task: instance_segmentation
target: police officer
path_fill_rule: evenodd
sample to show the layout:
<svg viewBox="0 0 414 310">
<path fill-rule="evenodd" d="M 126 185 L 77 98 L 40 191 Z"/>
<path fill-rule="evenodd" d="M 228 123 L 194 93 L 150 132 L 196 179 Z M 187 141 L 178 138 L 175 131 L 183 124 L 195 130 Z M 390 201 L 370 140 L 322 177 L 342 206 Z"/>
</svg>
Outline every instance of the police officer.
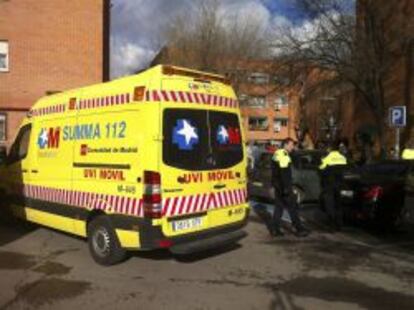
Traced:
<svg viewBox="0 0 414 310">
<path fill-rule="evenodd" d="M 295 144 L 294 140 L 290 138 L 287 139 L 282 142 L 282 148 L 277 150 L 274 154 L 272 160 L 272 182 L 274 189 L 275 197 L 273 218 L 267 226 L 271 235 L 274 236 L 282 236 L 284 235 L 281 229 L 281 220 L 284 208 L 288 211 L 289 215 L 296 230 L 296 235 L 299 237 L 304 237 L 308 235 L 309 231 L 305 229 L 298 215 L 298 208 L 295 196 L 292 189 L 292 177 L 290 153 L 294 150 Z"/>
<path fill-rule="evenodd" d="M 341 230 L 343 223 L 343 212 L 340 197 L 340 192 L 342 181 L 342 174 L 347 164 L 347 160 L 338 150 L 337 145 L 328 146 L 328 153 L 322 160 L 320 167 L 321 172 L 323 201 L 327 212 L 337 230 Z"/>
</svg>

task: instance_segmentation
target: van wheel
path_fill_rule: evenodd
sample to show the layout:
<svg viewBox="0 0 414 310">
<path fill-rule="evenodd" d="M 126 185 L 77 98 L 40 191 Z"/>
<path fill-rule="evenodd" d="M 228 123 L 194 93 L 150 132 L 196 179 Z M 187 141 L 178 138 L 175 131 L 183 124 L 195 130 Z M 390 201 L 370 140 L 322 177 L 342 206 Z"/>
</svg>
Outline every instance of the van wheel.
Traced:
<svg viewBox="0 0 414 310">
<path fill-rule="evenodd" d="M 119 241 L 108 217 L 102 215 L 97 217 L 90 222 L 88 226 L 88 243 L 90 252 L 93 258 L 97 263 L 101 265 L 108 266 L 113 265 L 122 261 L 126 258 L 126 250 L 121 247 Z"/>
</svg>

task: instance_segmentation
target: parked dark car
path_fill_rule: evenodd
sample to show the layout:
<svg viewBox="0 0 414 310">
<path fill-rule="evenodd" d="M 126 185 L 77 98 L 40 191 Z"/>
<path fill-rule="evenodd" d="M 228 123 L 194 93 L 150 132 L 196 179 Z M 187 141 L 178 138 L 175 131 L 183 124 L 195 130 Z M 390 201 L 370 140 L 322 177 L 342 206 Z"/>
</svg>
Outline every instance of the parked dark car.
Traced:
<svg viewBox="0 0 414 310">
<path fill-rule="evenodd" d="M 408 169 L 407 164 L 401 161 L 392 161 L 388 162 L 380 162 L 350 169 L 344 173 L 344 177 L 343 188 L 341 193 L 345 216 L 348 221 L 357 222 L 355 221 L 369 222 L 383 228 L 392 228 L 404 219 L 405 211 L 405 199 L 406 191 L 405 186 Z"/>
<path fill-rule="evenodd" d="M 311 202 L 315 202 L 319 200 L 321 190 L 319 173 L 318 168 L 323 154 L 321 151 L 311 150 L 305 151 L 297 151 L 292 156 L 292 164 L 293 187 L 299 203 Z M 273 188 L 271 182 L 271 162 L 273 154 L 264 151 L 260 156 L 260 159 L 257 163 L 254 170 L 250 174 L 248 187 L 250 196 L 261 200 L 272 201 L 274 198 Z"/>
<path fill-rule="evenodd" d="M 381 226 L 391 227 L 397 224 L 404 214 L 404 205 L 407 175 L 408 170 L 406 162 L 396 161 L 394 162 L 382 162 L 359 167 L 350 166 L 344 171 L 342 188 L 340 192 L 346 220 L 354 222 L 358 221 L 371 222 Z M 322 193 L 319 168 L 321 158 L 324 154 L 319 151 L 299 151 L 292 155 L 293 169 L 293 180 L 294 188 L 299 204 L 310 202 L 320 203 L 321 207 L 325 209 L 320 199 Z M 272 154 L 263 153 L 260 160 L 250 175 L 248 188 L 250 196 L 254 199 L 263 200 L 270 202 L 274 199 L 273 189 L 271 183 L 271 162 Z"/>
</svg>

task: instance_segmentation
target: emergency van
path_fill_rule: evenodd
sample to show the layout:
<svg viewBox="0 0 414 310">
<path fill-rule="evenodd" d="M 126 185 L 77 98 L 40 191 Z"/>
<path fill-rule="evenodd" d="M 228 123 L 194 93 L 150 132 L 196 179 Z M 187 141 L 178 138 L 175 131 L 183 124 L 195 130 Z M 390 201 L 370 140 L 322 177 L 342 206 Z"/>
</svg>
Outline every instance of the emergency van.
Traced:
<svg viewBox="0 0 414 310">
<path fill-rule="evenodd" d="M 186 254 L 238 241 L 246 235 L 242 229 L 248 218 L 248 206 L 246 186 L 246 161 L 238 102 L 229 81 L 222 76 L 171 66 L 156 66 L 144 72 L 109 82 L 63 92 L 41 98 L 32 108 L 23 122 L 4 164 L 0 165 L 0 191 L 9 203 L 14 214 L 26 220 L 87 238 L 92 257 L 99 264 L 110 265 L 123 261 L 128 250 L 149 250 L 166 247 L 175 254 Z"/>
</svg>

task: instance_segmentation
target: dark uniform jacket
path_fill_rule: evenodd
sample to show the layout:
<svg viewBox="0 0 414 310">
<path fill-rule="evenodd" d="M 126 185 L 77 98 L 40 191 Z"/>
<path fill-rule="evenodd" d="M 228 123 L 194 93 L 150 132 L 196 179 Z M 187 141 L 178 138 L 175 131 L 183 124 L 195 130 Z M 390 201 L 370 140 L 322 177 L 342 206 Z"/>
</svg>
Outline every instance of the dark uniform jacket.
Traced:
<svg viewBox="0 0 414 310">
<path fill-rule="evenodd" d="M 278 149 L 274 154 L 272 160 L 272 183 L 278 193 L 284 195 L 288 194 L 292 188 L 292 174 L 291 165 L 292 161 L 287 151 L 283 149 Z"/>
</svg>

